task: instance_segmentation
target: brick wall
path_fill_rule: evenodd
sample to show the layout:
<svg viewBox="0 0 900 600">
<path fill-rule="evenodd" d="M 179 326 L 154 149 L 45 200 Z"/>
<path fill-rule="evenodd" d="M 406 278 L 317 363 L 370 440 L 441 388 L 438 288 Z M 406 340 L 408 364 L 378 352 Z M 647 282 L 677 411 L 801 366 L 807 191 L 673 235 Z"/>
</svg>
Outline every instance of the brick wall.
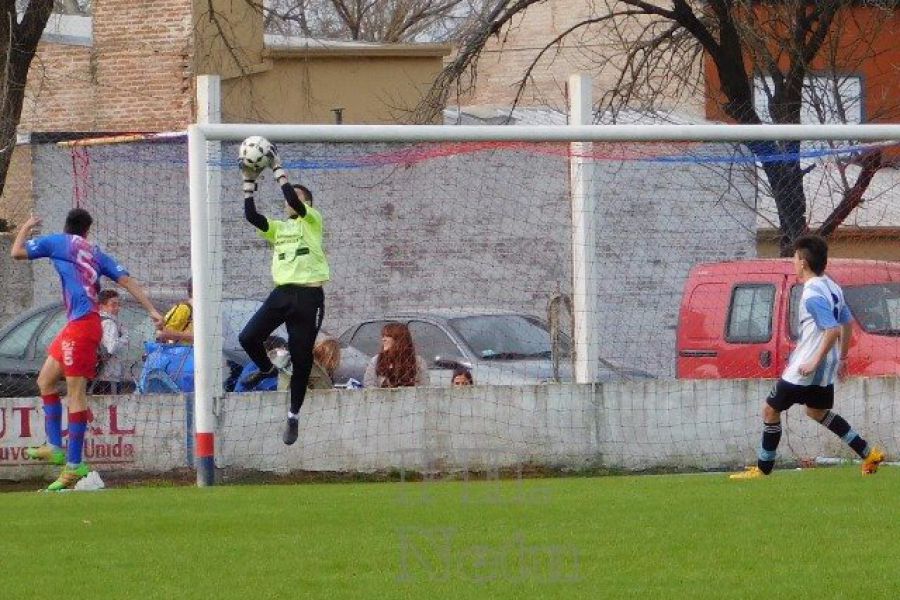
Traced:
<svg viewBox="0 0 900 600">
<path fill-rule="evenodd" d="M 159 131 L 182 129 L 191 121 L 192 100 L 191 43 L 191 0 L 158 0 L 153 2 L 126 0 L 98 0 L 93 3 L 93 45 L 86 46 L 41 43 L 29 76 L 27 96 L 20 127 L 24 131 Z"/>
</svg>

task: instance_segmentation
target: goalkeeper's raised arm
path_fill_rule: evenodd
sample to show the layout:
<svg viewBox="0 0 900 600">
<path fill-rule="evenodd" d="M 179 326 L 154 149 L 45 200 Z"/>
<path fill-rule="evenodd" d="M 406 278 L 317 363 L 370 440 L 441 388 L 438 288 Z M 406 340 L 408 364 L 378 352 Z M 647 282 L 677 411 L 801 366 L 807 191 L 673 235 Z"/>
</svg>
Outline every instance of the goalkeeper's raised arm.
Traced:
<svg viewBox="0 0 900 600">
<path fill-rule="evenodd" d="M 301 201 L 294 186 L 292 186 L 282 165 L 282 161 L 273 146 L 270 156 L 271 166 L 275 180 L 281 188 L 288 206 L 295 211 L 300 218 L 306 217 L 307 212 L 305 204 Z"/>
<path fill-rule="evenodd" d="M 258 212 L 255 205 L 254 195 L 258 189 L 257 180 L 260 172 L 244 165 L 241 165 L 241 172 L 243 179 L 244 207 L 245 219 L 262 232 L 268 231 L 268 222 L 267 218 Z"/>
</svg>

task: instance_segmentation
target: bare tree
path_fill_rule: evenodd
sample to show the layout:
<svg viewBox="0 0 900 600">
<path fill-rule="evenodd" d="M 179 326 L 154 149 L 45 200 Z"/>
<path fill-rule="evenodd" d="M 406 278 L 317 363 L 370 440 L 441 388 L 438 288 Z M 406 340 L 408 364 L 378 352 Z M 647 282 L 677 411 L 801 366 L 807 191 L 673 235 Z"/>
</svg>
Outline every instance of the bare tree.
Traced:
<svg viewBox="0 0 900 600">
<path fill-rule="evenodd" d="M 54 7 L 54 0 L 31 0 L 27 3 L 19 2 L 19 11 L 15 1 L 8 0 L 2 4 L 3 10 L 0 25 L 0 38 L 2 62 L 2 73 L 0 73 L 0 111 L 0 192 L 2 194 L 16 141 L 17 128 L 21 117 L 26 88 L 27 76 L 39 42 Z"/>
<path fill-rule="evenodd" d="M 418 41 L 436 41 L 448 39 L 475 9 L 474 0 L 273 0 L 264 4 L 256 3 L 265 14 L 267 31 L 288 35 L 396 43 Z"/>
<path fill-rule="evenodd" d="M 848 121 L 848 108 L 841 87 L 846 81 L 845 73 L 878 56 L 879 29 L 888 19 L 858 20 L 856 11 L 861 3 L 854 0 L 785 0 L 777 2 L 754 0 L 671 0 L 667 1 L 623 0 L 596 0 L 592 14 L 552 39 L 542 40 L 543 48 L 522 75 L 516 103 L 539 60 L 568 37 L 578 34 L 596 39 L 601 49 L 595 56 L 596 69 L 614 74 L 614 83 L 600 100 L 599 110 L 614 113 L 625 107 L 653 111 L 661 98 L 705 94 L 706 76 L 716 82 L 716 99 L 724 117 L 741 124 L 800 123 L 809 106 L 821 121 Z M 755 142 L 746 144 L 764 174 L 765 183 L 776 205 L 781 254 L 787 254 L 793 241 L 808 230 L 804 178 L 810 170 L 801 163 L 800 143 Z M 473 22 L 462 37 L 457 55 L 445 68 L 417 110 L 417 121 L 426 122 L 438 115 L 452 91 L 475 80 L 478 57 L 491 37 L 503 34 L 512 19 L 540 0 L 495 0 L 481 19 Z M 868 186 L 884 162 L 881 151 L 875 150 L 851 156 L 839 164 L 836 193 L 840 196 L 817 232 L 829 236 L 862 201 Z M 893 11 L 896 3 L 889 0 L 868 0 L 863 9 Z M 765 102 L 756 103 L 761 88 Z"/>
</svg>

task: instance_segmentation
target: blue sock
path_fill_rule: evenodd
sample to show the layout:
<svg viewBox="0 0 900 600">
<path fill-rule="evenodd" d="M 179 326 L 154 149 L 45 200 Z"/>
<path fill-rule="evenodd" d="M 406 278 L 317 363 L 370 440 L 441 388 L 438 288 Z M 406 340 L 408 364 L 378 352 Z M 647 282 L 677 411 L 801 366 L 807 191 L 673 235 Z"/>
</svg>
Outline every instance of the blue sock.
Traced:
<svg viewBox="0 0 900 600">
<path fill-rule="evenodd" d="M 76 412 L 69 412 L 68 417 L 68 432 L 67 463 L 70 465 L 79 465 L 82 461 L 82 456 L 85 434 L 87 427 L 87 420 L 88 410 Z"/>
<path fill-rule="evenodd" d="M 58 448 L 62 448 L 62 407 L 58 393 L 42 396 L 45 421 L 45 431 L 48 444 Z"/>
</svg>

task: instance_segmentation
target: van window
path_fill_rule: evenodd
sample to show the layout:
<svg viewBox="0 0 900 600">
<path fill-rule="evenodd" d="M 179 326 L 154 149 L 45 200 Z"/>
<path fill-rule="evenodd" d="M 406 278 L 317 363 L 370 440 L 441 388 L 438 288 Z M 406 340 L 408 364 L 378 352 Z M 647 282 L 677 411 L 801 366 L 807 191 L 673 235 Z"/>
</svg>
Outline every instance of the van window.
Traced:
<svg viewBox="0 0 900 600">
<path fill-rule="evenodd" d="M 845 298 L 853 316 L 865 331 L 878 335 L 896 336 L 900 334 L 900 283 L 883 283 L 849 287 L 844 289 Z"/>
<path fill-rule="evenodd" d="M 726 341 L 734 343 L 759 343 L 771 340 L 775 289 L 774 285 L 762 284 L 738 285 L 733 289 L 726 332 Z"/>
</svg>

